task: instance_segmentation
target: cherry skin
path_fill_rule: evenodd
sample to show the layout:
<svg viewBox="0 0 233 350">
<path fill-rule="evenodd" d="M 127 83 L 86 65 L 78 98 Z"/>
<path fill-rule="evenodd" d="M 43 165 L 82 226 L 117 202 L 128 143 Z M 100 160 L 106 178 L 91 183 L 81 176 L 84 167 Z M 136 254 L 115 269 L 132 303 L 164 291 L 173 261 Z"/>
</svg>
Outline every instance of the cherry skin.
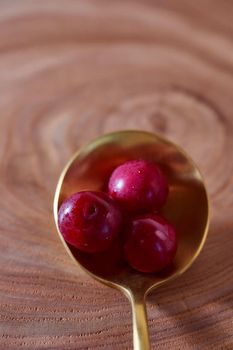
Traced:
<svg viewBox="0 0 233 350">
<path fill-rule="evenodd" d="M 170 265 L 174 258 L 177 248 L 177 236 L 174 227 L 163 218 L 154 214 L 149 214 L 134 218 L 129 223 L 127 231 L 127 239 L 124 248 L 125 257 L 128 263 L 136 270 L 142 272 L 157 272 Z"/>
<path fill-rule="evenodd" d="M 84 252 L 92 253 L 104 251 L 109 248 L 119 232 L 122 218 L 120 210 L 115 202 L 106 194 L 101 192 L 83 191 L 74 194 L 65 201 L 60 207 L 58 215 L 58 226 L 65 240 L 70 244 Z"/>
<path fill-rule="evenodd" d="M 157 165 L 153 163 L 143 160 L 131 160 L 119 166 L 113 171 L 108 184 L 108 192 L 126 211 L 137 213 L 156 210 L 161 208 L 165 204 L 168 194 L 168 185 L 165 177 Z"/>
<path fill-rule="evenodd" d="M 124 258 L 122 246 L 120 241 L 117 237 L 111 246 L 106 250 L 102 252 L 91 253 L 82 252 L 78 249 L 74 247 L 70 246 L 72 253 L 83 266 L 90 271 L 98 275 L 103 277 L 112 276 L 122 272 L 126 265 L 125 259 Z"/>
</svg>

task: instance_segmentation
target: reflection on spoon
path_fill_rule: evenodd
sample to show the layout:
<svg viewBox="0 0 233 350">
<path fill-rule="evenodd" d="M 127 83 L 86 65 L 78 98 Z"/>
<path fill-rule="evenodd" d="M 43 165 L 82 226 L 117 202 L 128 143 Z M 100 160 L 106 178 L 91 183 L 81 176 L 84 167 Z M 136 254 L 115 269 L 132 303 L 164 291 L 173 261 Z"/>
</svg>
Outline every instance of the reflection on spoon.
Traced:
<svg viewBox="0 0 233 350">
<path fill-rule="evenodd" d="M 145 304 L 145 297 L 151 290 L 179 276 L 187 270 L 198 256 L 204 244 L 207 234 L 209 223 L 209 203 L 207 193 L 203 179 L 198 169 L 188 155 L 176 145 L 154 134 L 137 131 L 122 131 L 105 135 L 89 143 L 76 153 L 68 163 L 62 172 L 57 185 L 54 201 L 54 216 L 59 235 L 69 255 L 77 262 L 78 266 L 100 282 L 120 290 L 128 297 L 132 305 L 133 315 L 134 348 L 140 350 L 150 349 Z M 175 227 L 177 231 L 179 244 L 176 256 L 172 265 L 157 274 L 140 274 L 125 264 L 116 245 L 113 251 L 96 254 L 92 256 L 80 252 L 65 242 L 58 228 L 58 210 L 62 202 L 74 193 L 83 190 L 105 190 L 108 179 L 114 168 L 126 161 L 134 159 L 143 159 L 158 163 L 168 179 L 170 190 L 168 200 L 162 213 Z M 110 264 L 105 264 L 107 259 Z"/>
</svg>

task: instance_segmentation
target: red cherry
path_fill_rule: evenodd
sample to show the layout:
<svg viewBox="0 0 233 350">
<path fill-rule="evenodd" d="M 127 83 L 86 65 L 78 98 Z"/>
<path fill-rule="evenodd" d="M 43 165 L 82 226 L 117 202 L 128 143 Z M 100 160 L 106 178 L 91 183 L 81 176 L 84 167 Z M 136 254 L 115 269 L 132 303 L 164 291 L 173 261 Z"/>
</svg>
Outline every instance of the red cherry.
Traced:
<svg viewBox="0 0 233 350">
<path fill-rule="evenodd" d="M 73 254 L 77 259 L 85 268 L 94 273 L 100 276 L 105 277 L 115 275 L 121 272 L 125 267 L 126 263 L 123 254 L 123 250 L 119 239 L 115 239 L 112 245 L 106 250 L 102 252 L 98 252 L 90 254 L 91 253 L 82 252 L 76 248 L 70 245 L 70 248 Z"/>
<path fill-rule="evenodd" d="M 124 253 L 127 261 L 133 268 L 141 272 L 156 272 L 164 268 L 170 264 L 174 258 L 177 248 L 177 236 L 174 227 L 163 218 L 154 214 L 149 214 L 134 218 L 130 221 L 127 233 L 128 237 L 124 247 Z"/>
<path fill-rule="evenodd" d="M 149 210 L 150 211 L 161 208 L 165 204 L 168 194 L 168 185 L 165 177 L 156 164 L 143 160 L 132 160 L 134 161 L 129 161 L 117 167 L 113 172 L 110 178 L 108 186 L 109 193 L 125 210 L 132 212 L 137 212 Z"/>
<path fill-rule="evenodd" d="M 103 251 L 109 248 L 118 234 L 122 220 L 120 211 L 117 205 L 107 194 L 100 192 L 83 191 L 75 194 L 68 198 L 60 207 L 58 215 L 58 223 L 60 231 L 66 241 L 75 247 L 85 252 L 89 252 L 90 253 Z"/>
</svg>

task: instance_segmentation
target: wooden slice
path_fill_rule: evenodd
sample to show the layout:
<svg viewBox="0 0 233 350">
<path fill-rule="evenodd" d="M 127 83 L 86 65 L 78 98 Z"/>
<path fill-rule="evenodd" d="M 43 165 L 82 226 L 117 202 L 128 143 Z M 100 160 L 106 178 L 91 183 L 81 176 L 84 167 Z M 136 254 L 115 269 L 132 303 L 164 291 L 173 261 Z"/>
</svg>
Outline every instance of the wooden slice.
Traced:
<svg viewBox="0 0 233 350">
<path fill-rule="evenodd" d="M 209 235 L 205 246 L 199 258 L 184 276 L 154 292 L 148 299 L 149 330 L 153 349 L 206 350 L 233 349 L 233 153 L 233 3 L 229 1 L 171 1 L 103 1 L 49 0 L 45 1 L 9 0 L 0 2 L 0 188 L 1 192 L 0 217 L 0 349 L 46 349 L 67 350 L 88 349 L 111 350 L 132 349 L 131 309 L 127 299 L 118 292 L 100 284 L 78 270 L 64 250 L 55 229 L 52 211 L 52 201 L 58 176 L 66 162 L 76 149 L 93 138 L 107 132 L 122 129 L 138 129 L 158 132 L 185 148 L 199 166 L 206 180 L 211 199 L 212 217 Z"/>
</svg>

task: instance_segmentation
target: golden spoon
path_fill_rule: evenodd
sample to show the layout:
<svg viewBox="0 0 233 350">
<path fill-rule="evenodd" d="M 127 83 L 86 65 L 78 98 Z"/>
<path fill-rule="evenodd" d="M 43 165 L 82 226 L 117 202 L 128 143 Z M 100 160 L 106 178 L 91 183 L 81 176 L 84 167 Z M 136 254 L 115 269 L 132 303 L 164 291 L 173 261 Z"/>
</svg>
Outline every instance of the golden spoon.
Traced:
<svg viewBox="0 0 233 350">
<path fill-rule="evenodd" d="M 207 234 L 209 223 L 209 203 L 206 189 L 201 174 L 196 166 L 180 147 L 154 134 L 138 131 L 119 131 L 98 138 L 85 146 L 72 157 L 62 172 L 57 185 L 54 201 L 54 217 L 59 235 L 69 255 L 77 262 L 78 266 L 90 275 L 101 282 L 122 291 L 131 302 L 133 318 L 133 334 L 134 350 L 150 350 L 145 302 L 146 295 L 153 289 L 179 276 L 187 270 L 198 256 L 204 244 Z M 113 169 L 124 162 L 133 159 L 144 159 L 158 163 L 168 178 L 170 192 L 167 203 L 164 208 L 162 213 L 176 228 L 178 235 L 178 250 L 173 264 L 162 272 L 154 274 L 142 274 L 135 271 L 128 266 L 124 266 L 119 272 L 113 273 L 98 269 L 91 257 L 87 259 L 69 246 L 63 238 L 58 227 L 58 210 L 62 202 L 73 193 L 83 190 L 103 190 Z"/>
</svg>

